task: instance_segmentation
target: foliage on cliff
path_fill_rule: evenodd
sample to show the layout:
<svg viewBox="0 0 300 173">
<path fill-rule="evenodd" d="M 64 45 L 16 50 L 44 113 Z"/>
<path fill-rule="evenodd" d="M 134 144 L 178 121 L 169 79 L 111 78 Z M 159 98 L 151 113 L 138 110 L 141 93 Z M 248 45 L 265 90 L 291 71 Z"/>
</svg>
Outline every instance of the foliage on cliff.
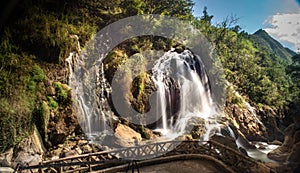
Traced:
<svg viewBox="0 0 300 173">
<path fill-rule="evenodd" d="M 86 0 L 64 1 L 41 0 L 20 1 L 1 24 L 0 65 L 0 134 L 0 152 L 12 146 L 30 133 L 35 122 L 33 113 L 37 105 L 42 105 L 42 100 L 38 96 L 39 90 L 44 90 L 42 83 L 46 77 L 43 67 L 49 63 L 62 68 L 64 60 L 70 51 L 74 49 L 76 42 L 74 35 L 77 35 L 82 47 L 96 31 L 119 19 L 139 14 L 158 14 L 174 16 L 180 19 L 189 20 L 198 29 L 214 44 L 216 52 L 222 63 L 226 79 L 236 87 L 235 89 L 244 95 L 250 101 L 260 104 L 265 104 L 277 109 L 283 110 L 299 96 L 299 74 L 299 58 L 295 57 L 293 64 L 289 66 L 289 73 L 285 73 L 289 63 L 282 63 L 281 53 L 272 52 L 272 50 L 267 50 L 257 42 L 252 41 L 257 39 L 242 31 L 230 18 L 215 26 L 210 23 L 212 18 L 205 9 L 201 18 L 197 18 L 192 15 L 192 0 L 124 0 L 106 1 Z M 162 38 L 147 36 L 140 38 L 135 38 L 126 42 L 117 49 L 123 54 L 110 55 L 112 62 L 108 62 L 108 66 L 118 65 L 125 54 L 129 56 L 149 48 L 166 50 L 175 45 L 172 41 Z M 50 98 L 46 99 L 51 109 L 55 109 L 58 103 Z M 142 76 L 139 88 L 139 95 L 145 89 Z M 58 102 L 65 99 L 63 92 Z"/>
<path fill-rule="evenodd" d="M 221 23 L 215 26 L 211 25 L 212 16 L 208 16 L 206 9 L 202 18 L 196 22 L 196 26 L 207 36 L 209 40 L 215 44 L 217 55 L 220 59 L 223 66 L 226 79 L 231 83 L 236 86 L 236 90 L 238 91 L 248 98 L 248 101 L 252 101 L 258 104 L 265 104 L 280 110 L 286 109 L 286 107 L 292 100 L 295 93 L 292 89 L 294 85 L 290 76 L 286 72 L 286 70 L 288 63 L 287 57 L 280 57 L 281 53 L 277 53 L 265 48 L 264 45 L 260 45 L 257 40 L 253 41 L 253 37 L 243 31 L 240 31 L 240 27 L 235 24 L 235 18 L 228 18 Z M 271 36 L 264 35 L 265 38 Z M 285 56 L 289 53 L 285 52 Z M 256 35 L 255 37 L 260 37 Z"/>
</svg>

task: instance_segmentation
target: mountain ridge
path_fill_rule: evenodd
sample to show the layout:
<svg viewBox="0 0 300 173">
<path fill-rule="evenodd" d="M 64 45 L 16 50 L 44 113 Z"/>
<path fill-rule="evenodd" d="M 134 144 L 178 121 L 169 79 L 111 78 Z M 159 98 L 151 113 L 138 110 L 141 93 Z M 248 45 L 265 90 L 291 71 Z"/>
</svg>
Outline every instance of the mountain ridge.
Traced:
<svg viewBox="0 0 300 173">
<path fill-rule="evenodd" d="M 290 64 L 292 61 L 292 57 L 296 55 L 297 53 L 290 49 L 286 47 L 285 47 L 278 41 L 268 34 L 265 30 L 261 29 L 258 29 L 254 34 L 250 35 L 250 40 L 257 44 L 261 47 L 271 52 L 274 52 L 274 54 L 280 57 L 284 60 L 285 60 Z"/>
</svg>

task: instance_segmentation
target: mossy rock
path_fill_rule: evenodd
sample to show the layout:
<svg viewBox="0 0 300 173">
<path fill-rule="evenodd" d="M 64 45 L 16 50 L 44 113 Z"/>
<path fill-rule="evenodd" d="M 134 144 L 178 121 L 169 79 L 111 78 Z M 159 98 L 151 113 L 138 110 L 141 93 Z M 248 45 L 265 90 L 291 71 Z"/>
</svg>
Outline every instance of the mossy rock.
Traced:
<svg viewBox="0 0 300 173">
<path fill-rule="evenodd" d="M 67 84 L 63 84 L 59 82 L 54 82 L 54 84 L 53 84 L 55 88 L 57 101 L 62 104 L 67 104 L 71 102 L 71 89 Z"/>
<path fill-rule="evenodd" d="M 149 139 L 153 138 L 153 134 L 151 130 L 147 128 L 142 125 L 140 125 L 140 127 L 139 125 L 137 129 L 138 131 L 141 135 L 141 137 L 145 139 Z"/>
</svg>

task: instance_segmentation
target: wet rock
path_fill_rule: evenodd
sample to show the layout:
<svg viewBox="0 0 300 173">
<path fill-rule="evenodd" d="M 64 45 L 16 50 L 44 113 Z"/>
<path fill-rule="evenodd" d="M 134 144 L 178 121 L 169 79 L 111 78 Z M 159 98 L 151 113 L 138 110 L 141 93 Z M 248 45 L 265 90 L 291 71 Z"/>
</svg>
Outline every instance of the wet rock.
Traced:
<svg viewBox="0 0 300 173">
<path fill-rule="evenodd" d="M 267 154 L 268 158 L 269 158 L 276 161 L 283 162 L 287 159 L 288 155 L 288 153 L 283 152 L 280 150 L 276 150 L 276 149 L 272 151 Z"/>
<path fill-rule="evenodd" d="M 274 141 L 267 143 L 270 145 L 282 145 L 282 142 L 277 140 L 274 140 Z"/>
<path fill-rule="evenodd" d="M 239 134 L 238 139 L 237 137 L 237 141 L 244 149 L 248 150 L 246 149 L 256 149 L 256 147 L 254 145 L 250 144 L 246 137 L 242 134 Z"/>
<path fill-rule="evenodd" d="M 299 165 L 300 161 L 300 156 L 299 158 L 300 154 L 300 142 L 299 142 L 295 144 L 294 144 L 292 148 L 291 152 L 288 157 L 287 159 L 289 162 L 298 163 Z"/>
<path fill-rule="evenodd" d="M 212 139 L 210 140 L 215 141 L 231 148 L 235 150 L 239 149 L 238 148 L 236 144 L 234 139 L 233 138 L 228 136 L 215 135 L 210 138 Z"/>
<path fill-rule="evenodd" d="M 246 156 L 248 156 L 248 154 L 246 150 L 244 148 L 240 147 L 237 149 L 243 154 Z"/>
<path fill-rule="evenodd" d="M 285 134 L 285 138 L 283 143 L 281 146 L 274 150 L 269 153 L 268 152 L 268 157 L 274 160 L 283 162 L 287 161 L 294 164 L 297 163 L 296 165 L 300 163 L 299 154 L 300 154 L 299 145 L 300 147 L 300 142 L 296 142 L 296 138 L 298 141 L 299 136 L 299 132 L 298 132 L 296 127 L 295 124 L 292 124 L 286 128 L 284 132 Z"/>
<path fill-rule="evenodd" d="M 245 149 L 256 149 L 256 147 L 254 145 L 250 144 L 248 140 L 242 132 L 234 126 L 230 125 L 230 126 L 232 130 L 235 135 L 236 139 L 236 143 L 237 142 Z"/>
<path fill-rule="evenodd" d="M 195 117 L 191 119 L 188 122 L 187 129 L 185 129 L 187 132 L 190 131 L 193 138 L 196 139 L 203 139 L 205 134 L 207 130 L 206 128 L 206 124 L 204 119 L 199 117 Z"/>
<path fill-rule="evenodd" d="M 194 138 L 190 135 L 182 135 L 178 136 L 175 140 L 180 141 L 192 141 L 193 139 Z"/>
<path fill-rule="evenodd" d="M 269 153 L 268 152 L 268 157 L 274 160 L 279 161 L 285 161 L 287 158 L 292 148 L 294 141 L 295 128 L 294 124 L 292 124 L 286 128 L 284 132 L 285 134 L 285 138 L 283 144 L 279 147 Z"/>
</svg>

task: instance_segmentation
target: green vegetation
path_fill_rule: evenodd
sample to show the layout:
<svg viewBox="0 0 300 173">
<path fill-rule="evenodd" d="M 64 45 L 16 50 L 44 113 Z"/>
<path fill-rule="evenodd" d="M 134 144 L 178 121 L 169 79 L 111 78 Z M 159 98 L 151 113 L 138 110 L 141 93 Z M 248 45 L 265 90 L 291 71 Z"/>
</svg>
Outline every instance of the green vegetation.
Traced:
<svg viewBox="0 0 300 173">
<path fill-rule="evenodd" d="M 299 119 L 300 107 L 299 108 L 300 103 L 300 54 L 299 54 L 292 57 L 293 63 L 290 65 L 289 65 L 287 69 L 288 73 L 291 77 L 294 85 L 291 88 L 291 89 L 293 92 L 292 98 L 293 102 L 292 101 L 290 107 L 291 111 L 290 111 L 292 115 L 297 116 L 298 116 Z"/>
<path fill-rule="evenodd" d="M 70 95 L 71 89 L 68 85 L 60 83 L 61 82 L 55 82 L 54 85 L 56 93 L 56 97 L 59 103 L 64 104 L 66 104 L 70 102 L 71 101 L 69 95 Z"/>
<path fill-rule="evenodd" d="M 34 64 L 31 60 L 32 57 L 25 55 L 17 55 L 12 53 L 8 54 L 0 54 L 1 63 L 0 68 L 0 108 L 1 106 L 0 113 L 0 152 L 18 143 L 24 137 L 28 136 L 33 128 L 32 116 L 31 115 L 34 108 L 35 98 L 36 86 L 42 78 L 37 72 Z"/>
<path fill-rule="evenodd" d="M 43 83 L 47 78 L 45 72 L 42 68 L 46 62 L 63 64 L 64 60 L 71 50 L 76 49 L 77 41 L 74 36 L 76 34 L 83 45 L 96 31 L 96 26 L 82 20 L 78 20 L 79 16 L 73 15 L 74 11 L 68 5 L 68 9 L 62 10 L 65 6 L 65 2 L 59 2 L 59 4 L 54 5 L 52 1 L 45 0 L 36 2 L 32 0 L 19 2 L 5 24 L 0 26 L 1 35 L 0 40 L 0 130 L 0 152 L 12 147 L 25 137 L 31 134 L 35 123 L 39 126 L 41 122 L 45 126 L 45 120 L 50 119 L 44 117 L 46 110 L 58 108 L 58 104 L 54 99 L 49 99 L 48 105 L 42 102 L 47 100 L 44 94 L 45 87 Z M 66 88 L 58 86 L 58 95 L 59 101 L 66 101 Z M 41 130 L 46 131 L 45 129 L 39 128 Z M 43 132 L 40 133 L 44 136 Z"/>
<path fill-rule="evenodd" d="M 39 117 L 35 117 L 37 118 L 37 126 L 41 135 L 45 141 L 46 143 L 48 139 L 47 138 L 47 130 L 48 124 L 50 117 L 50 109 L 47 103 L 48 102 L 43 101 L 38 108 L 38 113 Z"/>
<path fill-rule="evenodd" d="M 145 86 L 145 80 L 147 73 L 146 72 L 142 72 L 139 76 L 138 74 L 139 81 L 138 82 L 138 95 L 142 94 L 144 92 Z"/>
<path fill-rule="evenodd" d="M 292 51 L 287 48 L 284 48 L 280 43 L 269 36 L 267 32 L 261 29 L 257 31 L 254 34 L 249 37 L 251 41 L 252 41 L 256 44 L 265 49 L 271 53 L 273 52 L 274 53 L 270 55 L 273 57 L 276 55 L 280 57 L 280 58 L 288 63 L 291 63 L 291 59 L 296 53 Z"/>
<path fill-rule="evenodd" d="M 56 110 L 54 109 L 58 108 L 59 105 L 58 104 L 52 97 L 49 96 L 47 97 L 48 101 L 48 105 L 51 111 L 52 110 Z"/>
<path fill-rule="evenodd" d="M 1 34 L 0 45 L 0 152 L 14 145 L 30 134 L 35 123 L 44 126 L 39 128 L 42 135 L 46 136 L 45 131 L 46 122 L 49 117 L 49 111 L 55 110 L 61 105 L 70 104 L 70 88 L 66 85 L 59 82 L 54 82 L 55 96 L 45 96 L 43 92 L 47 78 L 47 63 L 55 64 L 58 68 L 62 68 L 65 59 L 70 52 L 77 49 L 77 37 L 82 47 L 98 30 L 119 19 L 139 14 L 158 14 L 167 15 L 190 21 L 198 29 L 212 42 L 224 69 L 224 76 L 244 98 L 255 103 L 260 107 L 266 105 L 285 112 L 292 105 L 299 105 L 299 88 L 300 84 L 299 69 L 299 56 L 284 48 L 267 34 L 261 30 L 252 35 L 243 32 L 239 26 L 235 24 L 236 19 L 228 18 L 221 23 L 214 26 L 211 22 L 213 16 L 208 14 L 207 8 L 204 9 L 202 18 L 197 18 L 192 15 L 192 0 L 155 0 L 151 1 L 133 0 L 99 1 L 79 0 L 73 1 L 33 0 L 20 1 L 5 24 L 0 27 Z M 178 45 L 175 40 L 152 36 L 144 36 L 130 39 L 121 44 L 110 53 L 105 60 L 105 71 L 110 81 L 113 75 L 118 68 L 128 57 L 146 50 L 169 50 L 171 46 L 183 50 L 182 45 Z M 136 95 L 141 95 L 146 89 L 145 81 L 146 73 L 138 76 Z M 242 100 L 229 90 L 228 103 L 233 104 L 242 104 Z M 145 129 L 142 127 L 140 132 L 144 133 Z M 145 68 L 142 65 L 136 68 Z"/>
<path fill-rule="evenodd" d="M 288 55 L 292 56 L 283 48 L 276 52 L 280 48 L 279 43 L 275 41 L 263 31 L 258 32 L 253 36 L 249 35 L 243 31 L 241 32 L 239 27 L 235 25 L 235 19 L 228 18 L 223 22 L 216 26 L 212 26 L 211 23 L 212 16 L 208 15 L 205 8 L 204 14 L 200 21 L 196 21 L 195 25 L 206 35 L 209 40 L 215 44 L 216 52 L 222 63 L 226 79 L 237 88 L 237 91 L 248 98 L 248 101 L 253 101 L 258 104 L 266 104 L 278 110 L 283 109 L 292 101 L 292 96 L 294 91 L 290 90 L 293 83 L 290 77 L 286 72 L 286 68 L 288 64 Z M 263 46 L 249 38 L 258 38 L 262 35 L 264 36 L 260 39 L 255 40 L 265 40 Z M 266 49 L 265 44 L 275 45 L 278 47 L 273 46 L 272 49 Z M 284 52 L 285 57 L 280 57 Z M 272 42 L 268 43 L 270 39 Z M 263 33 L 265 34 L 257 34 L 259 33 Z"/>
</svg>

